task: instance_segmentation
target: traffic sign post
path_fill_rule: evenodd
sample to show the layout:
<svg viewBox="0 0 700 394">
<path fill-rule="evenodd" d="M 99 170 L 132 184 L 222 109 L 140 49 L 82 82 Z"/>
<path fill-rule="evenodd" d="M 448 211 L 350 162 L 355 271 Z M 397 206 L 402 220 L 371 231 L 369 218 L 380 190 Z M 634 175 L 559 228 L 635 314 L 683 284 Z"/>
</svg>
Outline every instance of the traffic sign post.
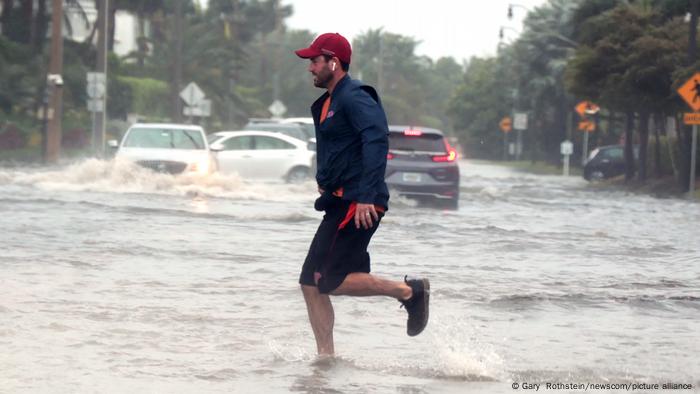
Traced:
<svg viewBox="0 0 700 394">
<path fill-rule="evenodd" d="M 566 140 L 561 143 L 560 148 L 561 153 L 564 157 L 563 176 L 569 176 L 570 161 L 570 157 L 573 152 L 573 144 L 570 140 Z"/>
<path fill-rule="evenodd" d="M 589 139 L 589 133 L 595 131 L 596 125 L 594 121 L 589 118 L 589 116 L 597 114 L 600 110 L 599 106 L 589 101 L 584 100 L 578 103 L 574 108 L 581 119 L 578 126 L 579 130 L 584 132 L 583 141 L 583 145 L 581 161 L 581 165 L 584 166 L 587 162 Z"/>
<path fill-rule="evenodd" d="M 583 118 L 587 115 L 593 115 L 600 111 L 600 107 L 593 103 L 585 100 L 578 103 L 575 107 L 576 112 Z"/>
<path fill-rule="evenodd" d="M 287 109 L 287 107 L 279 100 L 274 100 L 272 104 L 268 107 L 268 109 L 274 118 L 279 118 L 286 113 Z"/>
<path fill-rule="evenodd" d="M 516 160 L 520 160 L 522 154 L 523 148 L 522 135 L 522 131 L 527 129 L 528 123 L 527 113 L 515 113 L 514 118 L 513 125 L 515 130 L 517 130 L 517 135 L 516 150 L 515 154 L 516 156 Z"/>
<path fill-rule="evenodd" d="M 210 116 L 211 112 L 211 100 L 203 99 L 193 105 L 194 106 L 187 106 L 183 108 L 183 114 L 191 117 L 195 116 L 202 117 L 206 117 Z"/>
<path fill-rule="evenodd" d="M 194 116 L 201 117 L 208 117 L 211 113 L 211 100 L 207 100 L 204 93 L 195 82 L 191 82 L 180 92 L 180 96 L 186 104 L 183 108 L 183 114 L 189 117 L 189 122 L 192 123 L 192 119 Z"/>
<path fill-rule="evenodd" d="M 87 107 L 90 112 L 92 112 L 92 147 L 94 152 L 99 156 L 103 154 L 104 129 L 98 125 L 98 113 L 105 113 L 106 79 L 105 73 L 97 72 L 87 72 L 87 82 L 86 91 L 88 96 Z"/>
<path fill-rule="evenodd" d="M 512 119 L 507 116 L 503 117 L 499 123 L 499 127 L 503 133 L 503 142 L 504 146 L 503 155 L 503 159 L 505 162 L 508 158 L 508 133 L 512 131 Z"/>
<path fill-rule="evenodd" d="M 697 150 L 697 142 L 698 124 L 700 124 L 700 73 L 695 73 L 692 77 L 687 80 L 677 91 L 680 95 L 692 109 L 695 113 L 686 113 L 684 116 L 684 123 L 693 126 L 692 134 L 691 157 L 690 169 L 689 190 L 688 194 L 692 197 L 694 195 L 695 187 L 695 174 Z"/>
<path fill-rule="evenodd" d="M 692 197 L 694 195 L 695 187 L 695 173 L 697 150 L 697 138 L 698 128 L 697 124 L 694 124 L 693 127 L 692 141 L 691 154 L 691 167 L 690 174 L 689 193 Z"/>
<path fill-rule="evenodd" d="M 502 118 L 499 124 L 500 129 L 505 133 L 512 131 L 512 121 L 510 117 L 506 116 L 507 117 Z"/>
<path fill-rule="evenodd" d="M 196 83 L 191 82 L 180 92 L 180 96 L 183 100 L 189 106 L 194 106 L 200 101 L 205 98 L 205 94 L 199 87 Z"/>
</svg>

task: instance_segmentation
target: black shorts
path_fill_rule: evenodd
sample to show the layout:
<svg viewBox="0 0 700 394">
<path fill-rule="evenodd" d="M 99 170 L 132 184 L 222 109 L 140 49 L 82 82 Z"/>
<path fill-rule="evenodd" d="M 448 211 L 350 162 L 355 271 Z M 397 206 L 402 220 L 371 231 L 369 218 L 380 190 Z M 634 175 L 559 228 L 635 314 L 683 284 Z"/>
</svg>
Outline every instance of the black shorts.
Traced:
<svg viewBox="0 0 700 394">
<path fill-rule="evenodd" d="M 314 237 L 300 275 L 299 284 L 318 287 L 319 292 L 325 294 L 332 292 L 342 283 L 347 275 L 354 272 L 370 273 L 370 258 L 367 247 L 383 216 L 383 212 L 377 212 L 380 220 L 373 222 L 373 227 L 368 229 L 361 228 L 357 230 L 354 219 L 356 203 L 334 197 L 326 207 L 323 219 Z"/>
</svg>

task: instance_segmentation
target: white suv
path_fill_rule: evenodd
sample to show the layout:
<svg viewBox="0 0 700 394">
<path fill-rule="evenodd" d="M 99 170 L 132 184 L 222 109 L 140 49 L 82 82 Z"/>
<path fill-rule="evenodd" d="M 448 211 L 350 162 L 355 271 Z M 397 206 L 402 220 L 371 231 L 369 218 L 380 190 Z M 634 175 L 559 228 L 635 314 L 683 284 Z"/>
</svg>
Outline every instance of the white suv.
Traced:
<svg viewBox="0 0 700 394">
<path fill-rule="evenodd" d="M 179 124 L 154 124 L 138 123 L 131 126 L 125 134 L 120 144 L 115 140 L 109 141 L 109 147 L 118 148 L 115 158 L 120 159 L 126 159 L 158 172 L 164 172 L 172 174 L 208 174 L 217 170 L 217 164 L 214 156 L 211 151 L 204 131 L 200 126 Z"/>
</svg>

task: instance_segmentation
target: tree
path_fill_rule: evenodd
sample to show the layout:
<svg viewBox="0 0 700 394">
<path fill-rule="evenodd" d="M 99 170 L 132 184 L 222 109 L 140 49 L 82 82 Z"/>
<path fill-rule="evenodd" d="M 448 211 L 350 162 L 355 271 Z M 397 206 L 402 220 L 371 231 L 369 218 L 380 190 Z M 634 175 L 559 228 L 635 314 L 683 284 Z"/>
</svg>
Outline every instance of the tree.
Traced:
<svg viewBox="0 0 700 394">
<path fill-rule="evenodd" d="M 449 119 L 446 115 L 450 99 L 455 91 L 463 70 L 452 58 L 444 58 L 434 62 L 426 57 L 421 57 L 415 54 L 419 42 L 412 38 L 375 29 L 366 32 L 355 39 L 353 43 L 353 63 L 350 71 L 356 76 L 377 88 L 382 99 L 390 123 L 434 127 L 451 131 Z"/>
<path fill-rule="evenodd" d="M 573 38 L 574 26 L 571 22 L 575 11 L 582 1 L 552 0 L 529 13 L 524 23 L 524 32 L 513 45 L 513 65 L 512 70 L 517 80 L 517 100 L 515 104 L 519 110 L 531 113 L 532 124 L 527 133 L 531 138 L 527 148 L 532 158 L 545 158 L 553 162 L 559 162 L 559 144 L 566 139 L 567 117 L 576 102 L 567 90 L 564 83 L 564 71 L 578 44 Z M 544 151 L 544 157 L 538 151 L 541 147 Z"/>
<path fill-rule="evenodd" d="M 622 4 L 584 20 L 579 28 L 579 34 L 583 45 L 577 52 L 567 70 L 567 84 L 575 94 L 597 101 L 610 108 L 626 113 L 625 152 L 627 167 L 626 180 L 634 176 L 633 135 L 635 112 L 639 119 L 640 164 L 639 179 L 646 180 L 648 131 L 649 116 L 655 111 L 669 111 L 673 105 L 671 87 L 672 81 L 671 77 L 682 56 L 682 41 L 669 25 L 663 26 L 664 15 L 648 3 L 631 5 Z"/>
<path fill-rule="evenodd" d="M 470 157 L 491 158 L 499 157 L 503 150 L 502 143 L 503 137 L 502 133 L 498 128 L 498 123 L 502 117 L 510 113 L 512 106 L 512 86 L 509 82 L 514 80 L 501 72 L 510 66 L 504 63 L 509 60 L 509 56 L 499 56 L 499 58 L 491 58 L 483 59 L 474 57 L 469 61 L 464 78 L 450 104 L 449 113 L 453 120 L 457 135 L 461 145 Z"/>
</svg>

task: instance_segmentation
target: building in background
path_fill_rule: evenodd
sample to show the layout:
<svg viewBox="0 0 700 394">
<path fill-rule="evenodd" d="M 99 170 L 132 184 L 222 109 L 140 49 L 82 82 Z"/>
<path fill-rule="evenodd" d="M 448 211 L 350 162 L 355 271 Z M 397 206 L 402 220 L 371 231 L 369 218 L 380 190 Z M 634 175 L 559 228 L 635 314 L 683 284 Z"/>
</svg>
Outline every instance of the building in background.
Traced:
<svg viewBox="0 0 700 394">
<path fill-rule="evenodd" d="M 75 41 L 85 41 L 89 36 L 97 19 L 98 13 L 93 0 L 78 0 L 80 7 L 72 5 L 66 5 L 65 12 L 71 27 L 70 29 L 64 25 L 63 31 L 66 38 Z M 124 11 L 117 11 L 115 18 L 115 35 L 113 52 L 120 57 L 125 56 L 137 50 L 138 48 L 137 40 L 139 35 L 139 19 L 134 15 Z M 150 35 L 150 22 L 144 19 L 144 31 L 147 37 Z M 97 39 L 96 33 L 93 38 L 93 44 Z"/>
</svg>

